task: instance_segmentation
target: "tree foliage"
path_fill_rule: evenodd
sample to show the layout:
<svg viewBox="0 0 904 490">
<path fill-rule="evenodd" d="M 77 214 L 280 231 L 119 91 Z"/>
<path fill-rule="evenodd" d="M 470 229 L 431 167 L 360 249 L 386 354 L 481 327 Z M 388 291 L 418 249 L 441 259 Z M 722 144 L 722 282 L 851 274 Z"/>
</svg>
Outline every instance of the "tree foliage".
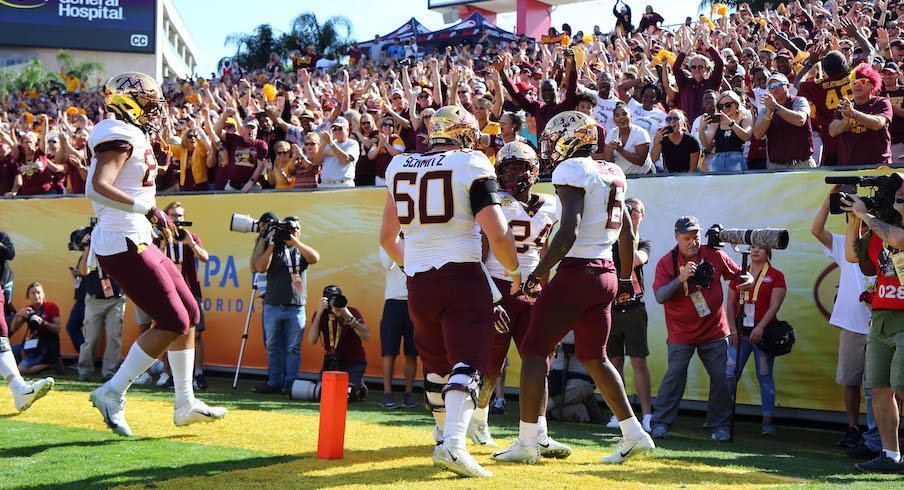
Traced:
<svg viewBox="0 0 904 490">
<path fill-rule="evenodd" d="M 261 24 L 250 33 L 235 33 L 226 37 L 224 45 L 236 47 L 236 53 L 231 59 L 240 66 L 247 69 L 260 69 L 265 67 L 272 53 L 277 53 L 282 58 L 287 51 L 302 50 L 309 45 L 314 45 L 318 54 L 331 58 L 339 56 L 352 41 L 353 26 L 350 20 L 342 16 L 330 17 L 321 24 L 313 12 L 303 12 L 292 21 L 289 32 L 277 35 L 270 24 Z M 225 59 L 218 63 L 220 69 Z"/>
<path fill-rule="evenodd" d="M 60 50 L 56 58 L 60 64 L 62 72 L 71 76 L 75 76 L 84 82 L 92 75 L 97 74 L 105 74 L 106 72 L 103 62 L 95 58 L 78 58 L 74 56 L 67 50 Z"/>
<path fill-rule="evenodd" d="M 40 59 L 35 58 L 28 61 L 20 72 L 18 73 L 9 69 L 0 70 L 0 95 L 4 95 L 15 92 L 30 90 L 34 90 L 41 91 L 50 89 L 52 85 L 63 86 L 63 80 L 59 74 L 48 70 Z"/>
</svg>

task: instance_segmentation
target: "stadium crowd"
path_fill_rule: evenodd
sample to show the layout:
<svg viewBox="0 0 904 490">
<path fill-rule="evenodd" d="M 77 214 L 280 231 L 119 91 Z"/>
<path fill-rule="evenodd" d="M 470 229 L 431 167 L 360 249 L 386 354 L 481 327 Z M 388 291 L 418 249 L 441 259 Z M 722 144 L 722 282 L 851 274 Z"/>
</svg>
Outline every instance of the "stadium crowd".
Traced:
<svg viewBox="0 0 904 490">
<path fill-rule="evenodd" d="M 257 187 L 279 189 L 382 184 L 388 162 L 397 153 L 425 149 L 425 123 L 439 106 L 456 103 L 473 112 L 486 135 L 481 144 L 491 160 L 502 144 L 519 139 L 537 146 L 537 136 L 548 119 L 563 110 L 578 110 L 593 115 L 604 142 L 599 154 L 619 164 L 627 174 L 682 172 L 739 172 L 751 169 L 880 164 L 900 161 L 904 152 L 904 79 L 901 74 L 904 46 L 898 21 L 904 10 L 899 2 L 796 2 L 754 13 L 745 4 L 732 13 L 719 4 L 697 21 L 666 28 L 650 7 L 635 30 L 628 7 L 612 34 L 572 32 L 567 23 L 539 43 L 522 37 L 516 42 L 477 40 L 472 44 L 420 47 L 412 41 L 375 40 L 365 47 L 351 46 L 347 65 L 316 69 L 318 56 L 311 47 L 304 53 L 273 54 L 266 68 L 245 70 L 232 64 L 216 77 L 166 81 L 163 86 L 171 116 L 154 142 L 159 164 L 157 187 L 162 191 L 250 190 Z M 87 88 L 70 93 L 62 86 L 43 92 L 30 91 L 4 95 L 0 139 L 0 190 L 5 197 L 83 192 L 89 156 L 84 148 L 88 130 L 105 116 L 100 90 Z"/>
<path fill-rule="evenodd" d="M 441 106 L 459 106 L 474 115 L 480 128 L 479 147 L 492 162 L 503 145 L 520 141 L 539 149 L 538 136 L 554 116 L 573 109 L 594 119 L 600 144 L 595 157 L 616 163 L 627 175 L 813 168 L 838 165 L 875 166 L 904 161 L 904 39 L 897 22 L 904 22 L 904 4 L 884 1 L 847 3 L 833 2 L 790 3 L 756 13 L 743 3 L 734 13 L 718 3 L 708 14 L 674 27 L 663 27 L 661 17 L 648 6 L 636 30 L 627 4 L 613 11 L 618 26 L 610 33 L 551 29 L 541 42 L 520 37 L 516 42 L 477 42 L 424 49 L 411 42 L 374 40 L 368 47 L 350 46 L 348 65 L 317 68 L 315 51 L 272 56 L 265 70 L 230 66 L 214 78 L 167 81 L 161 86 L 170 112 L 151 139 L 158 163 L 157 190 L 163 192 L 251 191 L 258 189 L 304 189 L 385 185 L 387 168 L 396 154 L 427 151 L 427 123 Z M 770 266 L 771 250 L 751 251 L 756 288 L 749 293 L 733 282 L 729 287 L 729 312 L 750 302 L 750 324 L 738 325 L 722 311 L 721 277 L 740 281 L 749 274 L 722 253 L 701 246 L 697 218 L 683 217 L 675 224 L 676 250 L 658 260 L 653 288 L 658 302 L 665 305 L 669 340 L 669 368 L 651 406 L 648 372 L 642 394 L 643 428 L 657 438 L 667 437 L 677 414 L 691 356 L 697 351 L 713 380 L 708 421 L 714 441 L 730 441 L 730 383 L 753 353 L 763 400 L 763 436 L 775 435 L 773 355 L 756 347 L 766 327 L 775 321 L 784 296 L 784 275 Z M 86 143 L 92 127 L 108 116 L 101 91 L 88 88 L 71 93 L 60 87 L 51 91 L 5 94 L 0 131 L 0 192 L 6 197 L 83 193 L 91 155 Z M 333 294 L 325 290 L 307 340 L 338 343 L 340 327 L 368 341 L 368 327 L 355 308 L 333 307 Z M 299 259 L 285 262 L 285 288 L 294 321 L 304 324 L 304 300 L 291 285 L 320 256 L 298 241 Z M 645 371 L 646 340 L 624 336 L 620 350 L 609 351 L 612 358 L 630 357 L 634 369 Z M 687 284 L 702 258 L 717 263 L 715 287 L 689 294 Z M 855 418 L 842 444 L 859 450 L 858 458 L 881 454 L 859 435 Z M 30 310 L 21 310 L 11 324 L 16 331 L 45 302 L 38 283 L 29 288 Z M 579 396 L 567 402 L 563 393 L 575 390 L 565 378 L 556 390 L 560 418 L 569 404 L 583 406 L 584 419 L 597 418 Z M 689 331 L 681 315 L 705 317 L 695 295 L 719 313 L 699 331 Z M 616 317 L 640 315 L 644 256 L 632 278 L 640 284 L 633 304 L 621 306 Z M 290 390 L 296 372 L 271 375 L 262 393 Z M 839 369 L 838 383 L 856 390 L 858 408 L 862 369 L 852 375 Z M 59 332 L 59 317 L 43 309 L 42 333 Z M 269 362 L 281 356 L 294 363 L 296 358 L 268 344 Z M 726 339 L 747 326 L 752 330 L 729 349 Z M 814 233 L 831 253 L 832 237 L 814 226 Z M 643 202 L 635 201 L 629 210 L 636 221 L 644 214 Z M 399 353 L 398 345 L 383 352 L 390 364 Z M 355 359 L 356 384 L 367 361 Z M 269 255 L 255 269 L 262 273 L 271 267 Z M 541 161 L 540 175 L 550 175 L 552 164 Z M 742 364 L 735 369 L 735 349 L 740 349 Z M 396 405 L 388 387 L 384 404 Z M 286 341 L 297 348 L 301 338 Z M 567 359 L 558 369 L 569 371 Z"/>
</svg>

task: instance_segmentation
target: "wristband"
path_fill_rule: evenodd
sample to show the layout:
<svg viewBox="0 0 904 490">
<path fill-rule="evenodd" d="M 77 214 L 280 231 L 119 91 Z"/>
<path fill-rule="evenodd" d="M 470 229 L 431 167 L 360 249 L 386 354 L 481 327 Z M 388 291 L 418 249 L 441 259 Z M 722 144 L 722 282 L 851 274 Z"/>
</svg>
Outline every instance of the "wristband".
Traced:
<svg viewBox="0 0 904 490">
<path fill-rule="evenodd" d="M 619 278 L 619 282 L 628 282 L 633 283 L 633 280 L 630 278 Z"/>
<path fill-rule="evenodd" d="M 132 206 L 132 212 L 140 214 L 145 215 L 151 210 L 153 206 L 141 202 L 136 200 Z"/>
<path fill-rule="evenodd" d="M 520 266 L 519 266 L 512 270 L 506 270 L 506 273 L 511 277 L 517 276 L 521 276 L 521 273 Z"/>
</svg>

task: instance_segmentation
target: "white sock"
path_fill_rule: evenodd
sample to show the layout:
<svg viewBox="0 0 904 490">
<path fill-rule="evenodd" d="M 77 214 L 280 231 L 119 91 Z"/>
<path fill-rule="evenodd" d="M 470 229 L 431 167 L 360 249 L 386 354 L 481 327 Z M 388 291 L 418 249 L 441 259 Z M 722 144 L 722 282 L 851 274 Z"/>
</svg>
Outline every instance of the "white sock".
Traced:
<svg viewBox="0 0 904 490">
<path fill-rule="evenodd" d="M 433 416 L 435 420 L 435 427 L 434 436 L 440 436 L 435 438 L 436 442 L 439 443 L 443 441 L 443 431 L 445 423 L 446 417 L 446 413 L 443 411 L 432 411 Z"/>
<path fill-rule="evenodd" d="M 111 391 L 124 395 L 135 379 L 148 369 L 157 360 L 143 351 L 136 341 L 131 347 L 124 361 L 111 380 L 107 382 L 107 386 Z"/>
<path fill-rule="evenodd" d="M 27 386 L 19 371 L 12 351 L 7 351 L 3 352 L 0 352 L 0 375 L 5 379 L 9 378 L 8 383 L 10 390 L 14 392 L 21 391 Z"/>
<path fill-rule="evenodd" d="M 195 350 L 193 348 L 176 351 L 168 351 L 167 355 L 170 364 L 175 391 L 175 406 L 179 407 L 187 403 L 194 401 L 192 378 Z"/>
<path fill-rule="evenodd" d="M 199 367 L 194 370 L 194 376 L 203 375 L 203 369 Z"/>
<path fill-rule="evenodd" d="M 547 444 L 549 439 L 548 432 L 547 424 L 547 420 L 545 416 L 538 416 L 537 425 L 537 439 L 538 443 Z"/>
<path fill-rule="evenodd" d="M 444 435 L 444 441 L 448 447 L 465 448 L 467 427 L 473 414 L 475 405 L 469 393 L 457 390 L 451 390 L 446 393 L 445 400 L 447 414 L 443 431 Z"/>
<path fill-rule="evenodd" d="M 882 448 L 885 455 L 891 459 L 896 463 L 900 463 L 901 461 L 901 453 L 898 451 L 894 451 L 887 449 Z"/>
<path fill-rule="evenodd" d="M 479 408 L 479 407 L 474 410 L 472 417 L 473 421 L 478 425 L 486 424 L 488 420 L 489 406 L 485 406 L 487 407 Z"/>
<path fill-rule="evenodd" d="M 640 439 L 645 433 L 642 426 L 635 416 L 632 415 L 630 418 L 618 422 L 623 435 L 623 436 L 633 440 Z"/>
<path fill-rule="evenodd" d="M 519 440 L 523 445 L 532 446 L 537 445 L 538 435 L 538 423 L 531 423 L 520 421 L 519 424 Z"/>
</svg>

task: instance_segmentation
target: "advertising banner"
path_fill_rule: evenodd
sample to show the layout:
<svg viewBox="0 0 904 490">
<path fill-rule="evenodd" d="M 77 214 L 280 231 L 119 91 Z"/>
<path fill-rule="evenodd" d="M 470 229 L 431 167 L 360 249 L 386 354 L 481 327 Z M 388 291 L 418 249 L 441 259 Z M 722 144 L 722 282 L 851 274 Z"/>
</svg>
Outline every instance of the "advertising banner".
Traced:
<svg viewBox="0 0 904 490">
<path fill-rule="evenodd" d="M 0 45 L 144 53 L 155 53 L 156 0 L 0 0 Z"/>
<path fill-rule="evenodd" d="M 645 203 L 646 215 L 639 233 L 652 241 L 653 251 L 646 269 L 646 307 L 649 314 L 649 361 L 654 395 L 667 364 L 663 307 L 655 302 L 652 287 L 656 262 L 675 246 L 674 223 L 679 216 L 694 214 L 705 228 L 717 223 L 727 228 L 787 228 L 792 239 L 788 249 L 774 252 L 772 265 L 784 273 L 789 288 L 778 317 L 794 326 L 797 342 L 792 353 L 774 362 L 778 406 L 827 410 L 843 410 L 841 388 L 834 383 L 839 329 L 828 324 L 838 281 L 837 269 L 810 232 L 813 217 L 831 188 L 823 183 L 825 175 L 846 175 L 850 172 L 802 172 L 713 176 L 678 176 L 629 180 L 628 195 L 638 197 Z M 160 208 L 176 198 L 185 206 L 186 216 L 210 253 L 210 260 L 198 268 L 204 298 L 206 361 L 209 365 L 234 367 L 248 310 L 252 308 L 250 331 L 243 367 L 266 369 L 266 356 L 261 335 L 260 300 L 251 301 L 251 276 L 249 262 L 255 235 L 228 231 L 232 212 L 257 216 L 272 210 L 281 217 L 298 216 L 302 224 L 301 239 L 319 252 L 322 260 L 308 269 L 308 323 L 324 286 L 340 285 L 351 306 L 360 309 L 372 335 L 365 345 L 368 363 L 367 376 L 381 376 L 379 327 L 383 304 L 385 272 L 379 262 L 378 235 L 386 190 L 369 188 L 307 192 L 165 196 L 157 197 Z M 19 199 L 0 203 L 2 230 L 10 234 L 18 254 L 11 263 L 16 279 L 12 301 L 17 307 L 25 302 L 25 287 L 34 280 L 44 284 L 48 299 L 60 305 L 64 325 L 73 302 L 73 280 L 68 270 L 76 264 L 78 253 L 65 250 L 72 230 L 87 225 L 92 206 L 85 198 Z M 701 363 L 695 358 L 690 365 L 685 396 L 689 399 L 706 400 L 709 381 Z M 740 386 L 739 403 L 759 403 L 759 392 L 751 357 Z M 305 343 L 302 349 L 302 370 L 318 373 L 323 361 L 323 346 Z M 512 345 L 507 380 L 509 387 L 518 385 L 520 362 Z M 125 352 L 137 336 L 130 303 L 122 346 Z M 831 216 L 827 226 L 833 233 L 844 233 L 844 216 Z M 65 354 L 75 354 L 68 338 L 62 334 L 62 349 Z M 628 392 L 634 392 L 630 366 L 626 370 Z M 551 184 L 539 184 L 539 192 L 553 193 Z M 740 264 L 740 254 L 726 248 L 727 254 Z M 12 343 L 22 342 L 18 332 Z"/>
</svg>

